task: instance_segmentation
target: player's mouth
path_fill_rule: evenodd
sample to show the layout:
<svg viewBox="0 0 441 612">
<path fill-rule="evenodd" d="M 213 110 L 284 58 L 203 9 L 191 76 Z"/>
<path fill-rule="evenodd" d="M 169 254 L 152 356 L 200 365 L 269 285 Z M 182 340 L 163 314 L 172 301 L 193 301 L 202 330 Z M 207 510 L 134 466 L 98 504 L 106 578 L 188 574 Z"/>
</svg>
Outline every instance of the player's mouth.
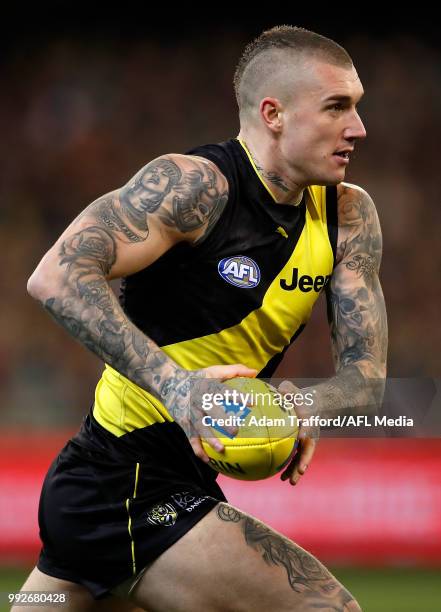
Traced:
<svg viewBox="0 0 441 612">
<path fill-rule="evenodd" d="M 333 153 L 333 157 L 335 157 L 341 165 L 346 165 L 349 163 L 350 157 L 350 153 L 354 150 L 351 148 L 346 148 L 337 151 Z"/>
</svg>

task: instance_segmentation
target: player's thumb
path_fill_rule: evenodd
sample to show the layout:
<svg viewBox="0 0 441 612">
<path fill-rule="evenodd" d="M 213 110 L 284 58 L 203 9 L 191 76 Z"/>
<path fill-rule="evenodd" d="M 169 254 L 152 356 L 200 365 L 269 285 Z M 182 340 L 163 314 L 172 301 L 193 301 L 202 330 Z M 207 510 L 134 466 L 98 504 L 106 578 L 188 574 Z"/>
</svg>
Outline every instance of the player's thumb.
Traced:
<svg viewBox="0 0 441 612">
<path fill-rule="evenodd" d="M 246 377 L 256 377 L 257 374 L 257 370 L 248 367 L 242 364 L 234 364 L 232 365 L 221 365 L 211 366 L 205 369 L 206 374 L 211 378 L 216 378 L 222 380 L 227 380 L 232 378 L 241 376 Z"/>
<path fill-rule="evenodd" d="M 278 391 L 283 395 L 289 393 L 294 393 L 298 391 L 298 389 L 294 384 L 287 380 L 284 380 L 278 387 Z"/>
<path fill-rule="evenodd" d="M 242 364 L 236 364 L 232 365 L 224 366 L 224 372 L 218 377 L 223 380 L 227 380 L 236 377 L 256 377 L 258 372 L 254 369 L 248 367 Z"/>
</svg>

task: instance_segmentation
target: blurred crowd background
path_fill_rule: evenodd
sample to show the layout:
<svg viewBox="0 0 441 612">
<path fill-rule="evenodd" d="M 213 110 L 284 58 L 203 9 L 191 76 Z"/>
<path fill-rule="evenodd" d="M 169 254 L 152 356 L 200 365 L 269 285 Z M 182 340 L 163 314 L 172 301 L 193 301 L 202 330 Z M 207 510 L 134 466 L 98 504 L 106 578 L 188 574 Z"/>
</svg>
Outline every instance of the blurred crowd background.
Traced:
<svg viewBox="0 0 441 612">
<path fill-rule="evenodd" d="M 23 14 L 12 19 L 3 6 L 0 42 L 0 240 L 2 261 L 0 271 L 0 593 L 18 589 L 38 553 L 37 507 L 42 479 L 51 460 L 88 411 L 102 364 L 58 327 L 26 291 L 26 281 L 46 251 L 82 209 L 99 196 L 123 184 L 149 160 L 167 152 L 183 152 L 199 144 L 222 141 L 237 135 L 239 126 L 232 84 L 234 69 L 245 45 L 263 30 L 281 23 L 304 26 L 335 39 L 351 53 L 366 92 L 359 109 L 369 134 L 348 165 L 347 180 L 365 187 L 376 203 L 383 230 L 384 252 L 381 276 L 389 317 L 389 376 L 410 379 L 440 378 L 441 226 L 439 146 L 441 139 L 441 41 L 438 20 L 422 6 L 396 9 L 387 23 L 383 9 L 372 4 L 333 6 L 330 19 L 317 10 L 294 6 L 282 13 L 274 6 L 252 7 L 236 5 L 234 15 L 218 5 L 146 5 L 71 2 L 18 6 Z M 275 479 L 251 484 L 222 478 L 222 485 L 232 503 L 263 519 L 333 566 L 347 566 L 335 574 L 355 593 L 365 611 L 439 611 L 441 543 L 441 440 L 385 440 L 321 440 L 307 479 L 295 491 Z M 308 379 L 333 375 L 324 299 L 320 298 L 309 325 L 278 367 L 278 376 Z M 426 386 L 401 385 L 398 406 L 407 394 L 419 408 L 428 405 Z M 0 601 L 0 612 L 9 608 Z"/>
<path fill-rule="evenodd" d="M 235 65 L 246 43 L 263 30 L 279 22 L 271 20 L 188 30 L 176 28 L 130 27 L 129 21 L 102 29 L 47 30 L 39 36 L 10 37 L 1 58 L 0 89 L 1 178 L 0 183 L 0 240 L 3 263 L 0 268 L 0 424 L 58 426 L 78 423 L 90 406 L 101 363 L 60 329 L 26 292 L 26 281 L 41 258 L 69 222 L 92 200 L 126 182 L 144 163 L 165 152 L 181 152 L 203 143 L 223 141 L 238 134 L 238 119 L 232 84 Z M 381 276 L 388 310 L 390 331 L 389 374 L 395 377 L 440 377 L 440 234 L 441 222 L 439 152 L 441 129 L 441 51 L 427 22 L 430 37 L 422 27 L 389 28 L 345 27 L 309 19 L 295 21 L 295 17 L 281 21 L 310 28 L 332 37 L 345 46 L 353 58 L 366 92 L 359 109 L 369 136 L 359 147 L 348 169 L 347 180 L 365 187 L 376 203 L 383 229 L 384 255 Z M 332 372 L 324 304 L 322 299 L 312 321 L 279 370 L 280 376 L 305 377 L 326 376 Z"/>
</svg>

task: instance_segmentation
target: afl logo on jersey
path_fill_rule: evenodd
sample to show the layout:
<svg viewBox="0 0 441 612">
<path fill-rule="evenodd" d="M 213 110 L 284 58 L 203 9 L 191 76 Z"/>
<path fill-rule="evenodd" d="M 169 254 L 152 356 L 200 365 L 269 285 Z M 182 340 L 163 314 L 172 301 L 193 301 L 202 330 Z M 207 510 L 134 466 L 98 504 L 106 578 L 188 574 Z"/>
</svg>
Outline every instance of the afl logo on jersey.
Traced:
<svg viewBox="0 0 441 612">
<path fill-rule="evenodd" d="M 254 260 L 244 256 L 233 256 L 221 260 L 218 265 L 218 271 L 222 278 L 229 283 L 235 286 L 243 288 L 252 288 L 257 286 L 260 281 L 260 271 L 258 266 Z"/>
</svg>

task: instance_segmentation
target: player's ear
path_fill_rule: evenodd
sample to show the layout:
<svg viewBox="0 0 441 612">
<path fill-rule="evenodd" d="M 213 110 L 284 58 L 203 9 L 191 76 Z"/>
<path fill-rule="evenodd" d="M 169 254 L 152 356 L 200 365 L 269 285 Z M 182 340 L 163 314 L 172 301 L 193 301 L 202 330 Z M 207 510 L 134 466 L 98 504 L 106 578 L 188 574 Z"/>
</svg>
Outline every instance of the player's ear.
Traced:
<svg viewBox="0 0 441 612">
<path fill-rule="evenodd" d="M 281 102 L 276 98 L 266 97 L 260 101 L 260 112 L 262 119 L 267 127 L 272 131 L 277 132 L 281 131 L 282 124 L 283 112 L 283 108 Z"/>
</svg>

